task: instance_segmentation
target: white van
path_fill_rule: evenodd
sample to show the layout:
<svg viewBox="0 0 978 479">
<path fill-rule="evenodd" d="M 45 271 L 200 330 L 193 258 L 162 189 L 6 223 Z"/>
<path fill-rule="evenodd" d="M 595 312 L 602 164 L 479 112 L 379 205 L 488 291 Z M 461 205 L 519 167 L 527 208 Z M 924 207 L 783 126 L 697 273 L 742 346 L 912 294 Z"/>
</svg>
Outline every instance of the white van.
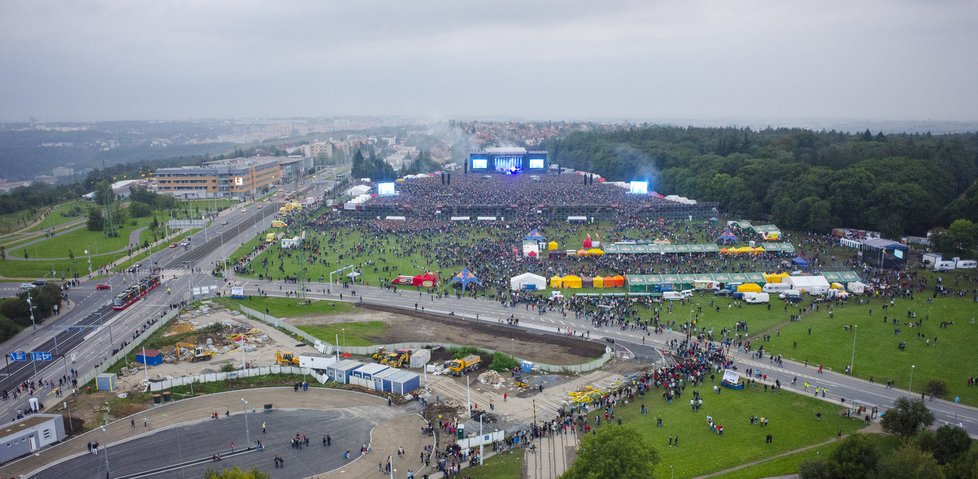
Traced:
<svg viewBox="0 0 978 479">
<path fill-rule="evenodd" d="M 789 289 L 779 294 L 779 298 L 789 300 L 794 299 L 801 299 L 801 291 L 797 290 Z"/>
<path fill-rule="evenodd" d="M 762 289 L 764 293 L 770 293 L 779 294 L 790 289 L 791 288 L 790 284 L 786 283 L 766 283 Z"/>
<path fill-rule="evenodd" d="M 769 293 L 764 293 L 746 292 L 743 297 L 745 303 L 750 304 L 759 304 L 768 303 L 770 298 Z"/>
<path fill-rule="evenodd" d="M 667 291 L 662 293 L 663 300 L 674 301 L 679 301 L 684 299 L 681 292 L 671 291 Z"/>
</svg>

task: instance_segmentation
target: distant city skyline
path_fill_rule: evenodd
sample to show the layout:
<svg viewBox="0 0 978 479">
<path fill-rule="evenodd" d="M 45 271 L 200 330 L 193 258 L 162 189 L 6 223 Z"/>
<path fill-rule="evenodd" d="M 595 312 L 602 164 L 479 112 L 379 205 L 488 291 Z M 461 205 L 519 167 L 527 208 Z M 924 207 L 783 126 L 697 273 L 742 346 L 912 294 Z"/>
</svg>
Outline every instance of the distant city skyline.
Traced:
<svg viewBox="0 0 978 479">
<path fill-rule="evenodd" d="M 51 1 L 13 0 L 0 3 L 0 85 L 1 121 L 182 120 L 196 118 L 252 118 L 366 115 L 429 118 L 489 118 L 539 120 L 620 120 L 735 125 L 823 124 L 828 121 L 901 122 L 978 122 L 978 1 L 923 1 L 728 2 L 716 1 L 528 2 L 504 1 L 479 4 L 446 1 L 424 2 L 187 2 Z"/>
</svg>

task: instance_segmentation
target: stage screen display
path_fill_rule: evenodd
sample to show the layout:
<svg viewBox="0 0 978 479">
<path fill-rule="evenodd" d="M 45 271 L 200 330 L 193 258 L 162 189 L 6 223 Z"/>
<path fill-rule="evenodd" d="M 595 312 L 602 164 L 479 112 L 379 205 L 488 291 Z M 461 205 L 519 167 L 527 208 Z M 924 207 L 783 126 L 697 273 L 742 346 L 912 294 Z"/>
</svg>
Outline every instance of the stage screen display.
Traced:
<svg viewBox="0 0 978 479">
<path fill-rule="evenodd" d="M 638 194 L 647 195 L 649 191 L 647 181 L 631 181 L 629 184 L 629 192 L 633 194 Z"/>
<path fill-rule="evenodd" d="M 378 195 L 396 195 L 395 188 L 395 183 L 378 183 Z"/>
<path fill-rule="evenodd" d="M 519 170 L 522 166 L 522 158 L 517 156 L 498 156 L 494 158 L 494 170 L 502 172 L 506 172 L 515 170 Z"/>
<path fill-rule="evenodd" d="M 543 169 L 545 163 L 543 159 L 535 159 L 531 158 L 530 160 L 529 158 L 529 168 L 532 169 Z"/>
<path fill-rule="evenodd" d="M 487 169 L 488 167 L 488 160 L 486 159 L 478 159 L 474 158 L 473 160 L 472 158 L 472 169 Z"/>
</svg>

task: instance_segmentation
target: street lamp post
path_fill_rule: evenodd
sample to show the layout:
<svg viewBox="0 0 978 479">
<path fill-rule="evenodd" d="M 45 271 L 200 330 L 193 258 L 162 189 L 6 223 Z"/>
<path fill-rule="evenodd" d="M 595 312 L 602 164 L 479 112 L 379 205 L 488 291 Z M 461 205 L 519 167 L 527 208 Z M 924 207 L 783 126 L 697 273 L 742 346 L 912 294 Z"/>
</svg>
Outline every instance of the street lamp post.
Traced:
<svg viewBox="0 0 978 479">
<path fill-rule="evenodd" d="M 91 277 L 92 276 L 92 272 L 91 255 L 89 250 L 85 248 L 84 253 L 87 255 L 88 263 L 89 276 Z"/>
<path fill-rule="evenodd" d="M 34 311 L 34 307 L 31 296 L 31 289 L 29 289 L 27 293 L 27 298 L 26 300 L 29 306 L 30 318 L 32 322 L 32 330 L 36 331 L 36 327 Z"/>
<path fill-rule="evenodd" d="M 247 409 L 248 403 L 243 397 L 241 400 L 244 404 L 244 414 L 246 430 L 246 448 L 250 448 L 250 432 L 248 422 L 248 413 Z"/>
<path fill-rule="evenodd" d="M 110 470 L 108 454 L 107 443 L 103 445 L 103 454 L 105 458 L 106 470 L 106 474 L 107 478 L 110 478 Z M 107 442 L 106 431 L 104 424 L 101 428 L 103 435 L 103 440 Z"/>
<path fill-rule="evenodd" d="M 854 361 L 856 342 L 857 325 L 853 325 L 853 343 L 852 354 L 850 364 L 850 369 L 849 373 L 853 375 L 854 367 Z"/>
<path fill-rule="evenodd" d="M 911 368 L 910 378 L 909 382 L 909 386 L 908 390 L 912 393 L 912 380 L 913 374 L 915 367 L 915 365 L 912 365 Z"/>
</svg>

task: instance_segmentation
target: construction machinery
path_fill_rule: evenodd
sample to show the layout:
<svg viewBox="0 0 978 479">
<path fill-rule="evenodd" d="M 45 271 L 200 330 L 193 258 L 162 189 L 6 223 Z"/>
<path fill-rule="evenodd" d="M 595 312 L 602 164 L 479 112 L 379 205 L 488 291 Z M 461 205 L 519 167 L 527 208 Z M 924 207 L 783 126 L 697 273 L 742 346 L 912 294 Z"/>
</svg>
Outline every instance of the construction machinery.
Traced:
<svg viewBox="0 0 978 479">
<path fill-rule="evenodd" d="M 408 349 L 400 349 L 396 351 L 389 351 L 383 347 L 379 347 L 377 352 L 373 354 L 372 358 L 379 363 L 393 367 L 400 368 L 410 364 L 410 361 L 412 350 Z"/>
<path fill-rule="evenodd" d="M 177 343 L 175 351 L 177 359 L 190 360 L 191 362 L 206 361 L 212 358 L 213 354 L 210 350 L 202 346 L 189 343 Z"/>
<path fill-rule="evenodd" d="M 385 347 L 381 346 L 371 357 L 379 363 L 385 364 L 387 356 L 387 351 Z"/>
<path fill-rule="evenodd" d="M 450 361 L 449 365 L 449 369 L 452 375 L 458 376 L 463 375 L 478 368 L 481 362 L 481 357 L 477 355 L 470 355 L 463 358 Z"/>
<path fill-rule="evenodd" d="M 276 364 L 282 366 L 299 366 L 299 358 L 291 352 L 287 352 L 277 351 L 275 359 Z"/>
</svg>

